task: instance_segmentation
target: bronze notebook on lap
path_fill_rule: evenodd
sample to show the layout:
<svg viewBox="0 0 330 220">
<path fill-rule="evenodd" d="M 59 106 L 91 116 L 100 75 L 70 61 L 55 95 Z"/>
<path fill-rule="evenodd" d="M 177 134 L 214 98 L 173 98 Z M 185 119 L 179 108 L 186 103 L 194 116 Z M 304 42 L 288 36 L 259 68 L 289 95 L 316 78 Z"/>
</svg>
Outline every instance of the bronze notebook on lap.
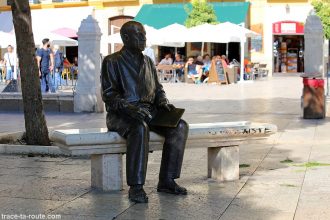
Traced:
<svg viewBox="0 0 330 220">
<path fill-rule="evenodd" d="M 154 126 L 169 127 L 177 127 L 178 124 L 185 110 L 186 109 L 176 108 L 170 111 L 162 110 L 158 110 L 156 114 L 152 119 L 150 122 L 150 125 Z"/>
</svg>

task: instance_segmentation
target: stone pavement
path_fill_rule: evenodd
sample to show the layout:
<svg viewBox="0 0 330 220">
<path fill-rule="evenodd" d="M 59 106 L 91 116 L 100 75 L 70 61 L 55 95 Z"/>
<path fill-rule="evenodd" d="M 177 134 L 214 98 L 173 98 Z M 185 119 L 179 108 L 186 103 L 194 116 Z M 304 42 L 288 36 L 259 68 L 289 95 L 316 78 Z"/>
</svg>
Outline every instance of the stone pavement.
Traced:
<svg viewBox="0 0 330 220">
<path fill-rule="evenodd" d="M 300 77 L 274 77 L 273 79 L 226 86 L 208 85 L 164 84 L 169 98 L 176 106 L 187 108 L 184 117 L 189 123 L 250 120 L 256 122 L 267 122 L 277 124 L 279 131 L 270 141 L 244 144 L 240 148 L 240 180 L 232 182 L 219 183 L 206 178 L 206 149 L 190 149 L 186 151 L 181 178 L 177 181 L 188 188 L 190 194 L 182 197 L 156 193 L 158 171 L 160 164 L 161 152 L 150 153 L 146 186 L 146 190 L 149 196 L 149 204 L 135 204 L 128 201 L 127 194 L 127 186 L 122 192 L 102 193 L 90 189 L 90 160 L 86 158 L 42 157 L 32 157 L 13 155 L 0 155 L 0 214 L 44 214 L 61 215 L 61 219 L 155 219 L 263 219 L 329 219 L 330 213 L 330 155 L 329 140 L 330 123 L 329 118 L 322 120 L 301 120 L 300 99 L 302 88 Z M 50 129 L 65 128 L 82 128 L 105 127 L 105 114 L 47 114 L 47 121 Z M 22 113 L 0 113 L 0 133 L 23 130 L 24 122 Z"/>
</svg>

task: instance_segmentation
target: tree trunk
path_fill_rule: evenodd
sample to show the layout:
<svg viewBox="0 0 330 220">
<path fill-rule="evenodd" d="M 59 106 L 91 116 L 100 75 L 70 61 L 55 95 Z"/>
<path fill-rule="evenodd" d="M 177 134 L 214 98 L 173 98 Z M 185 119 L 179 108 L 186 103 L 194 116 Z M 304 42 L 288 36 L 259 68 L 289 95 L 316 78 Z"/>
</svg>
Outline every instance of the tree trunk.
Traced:
<svg viewBox="0 0 330 220">
<path fill-rule="evenodd" d="M 15 30 L 16 36 L 17 52 L 18 54 L 20 71 L 22 92 L 24 111 L 26 135 L 26 142 L 30 145 L 50 145 L 50 141 L 48 135 L 48 130 L 43 110 L 42 96 L 41 93 L 40 81 L 38 75 L 38 69 L 35 54 L 35 46 L 32 29 L 31 14 L 30 8 L 28 0 L 11 0 L 11 7 L 13 18 L 13 22 Z"/>
</svg>

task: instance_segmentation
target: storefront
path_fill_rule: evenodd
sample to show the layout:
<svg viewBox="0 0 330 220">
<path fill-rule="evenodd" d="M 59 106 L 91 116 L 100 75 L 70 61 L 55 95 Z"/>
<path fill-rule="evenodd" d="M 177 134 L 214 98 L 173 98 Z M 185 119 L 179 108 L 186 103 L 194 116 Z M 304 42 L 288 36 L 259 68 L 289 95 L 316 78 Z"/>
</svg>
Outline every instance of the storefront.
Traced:
<svg viewBox="0 0 330 220">
<path fill-rule="evenodd" d="M 304 24 L 300 22 L 290 21 L 281 21 L 279 22 L 273 23 L 273 50 L 274 72 L 287 73 L 289 74 L 292 73 L 304 72 Z"/>
</svg>

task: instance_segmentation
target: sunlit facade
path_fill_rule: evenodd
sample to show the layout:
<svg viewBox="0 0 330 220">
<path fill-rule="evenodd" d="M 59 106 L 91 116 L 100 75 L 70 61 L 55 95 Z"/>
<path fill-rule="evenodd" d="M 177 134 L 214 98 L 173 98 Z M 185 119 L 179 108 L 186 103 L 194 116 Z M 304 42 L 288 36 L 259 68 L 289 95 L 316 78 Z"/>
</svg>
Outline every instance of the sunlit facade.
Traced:
<svg viewBox="0 0 330 220">
<path fill-rule="evenodd" d="M 304 23 L 308 14 L 312 8 L 310 0 L 294 0 L 290 1 L 274 0 L 250 0 L 249 7 L 243 25 L 248 28 L 260 33 L 260 37 L 249 40 L 246 44 L 245 57 L 254 62 L 266 63 L 271 72 L 280 72 L 291 73 L 303 71 L 303 29 Z M 48 9 L 72 8 L 83 7 L 92 7 L 94 16 L 98 21 L 103 33 L 101 44 L 101 53 L 105 55 L 120 48 L 120 45 L 110 45 L 107 36 L 117 32 L 123 23 L 134 18 L 138 13 L 144 4 L 165 4 L 178 3 L 185 4 L 189 2 L 185 1 L 156 0 L 30 0 L 31 10 Z M 8 6 L 6 0 L 0 0 L 0 12 L 10 11 L 10 6 Z M 208 53 L 213 53 L 214 45 L 208 44 Z M 59 15 L 69 20 L 72 14 Z M 186 46 L 186 55 L 190 55 L 190 46 Z M 212 2 L 246 2 L 244 1 L 209 1 Z"/>
</svg>

